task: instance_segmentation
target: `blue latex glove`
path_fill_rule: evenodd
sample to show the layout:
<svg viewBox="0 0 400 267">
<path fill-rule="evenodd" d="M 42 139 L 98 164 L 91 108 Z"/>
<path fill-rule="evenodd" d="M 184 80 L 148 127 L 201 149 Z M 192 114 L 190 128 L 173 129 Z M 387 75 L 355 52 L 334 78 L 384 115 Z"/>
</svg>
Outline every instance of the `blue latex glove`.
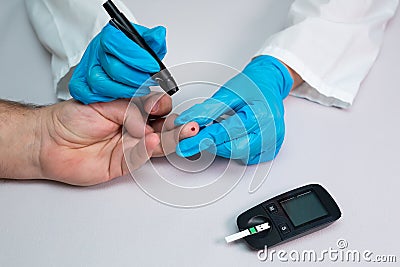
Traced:
<svg viewBox="0 0 400 267">
<path fill-rule="evenodd" d="M 293 84 L 293 80 L 285 66 L 278 60 L 270 56 L 259 56 L 251 61 L 240 74 L 231 79 L 212 96 L 201 104 L 197 104 L 185 111 L 175 120 L 175 124 L 182 125 L 191 121 L 196 121 L 202 128 L 198 135 L 181 141 L 177 147 L 177 155 L 184 157 L 192 156 L 204 150 L 226 158 L 238 159 L 247 164 L 253 164 L 273 160 L 279 151 L 283 141 L 285 132 L 283 99 L 288 95 Z M 215 122 L 219 117 L 227 114 L 231 115 L 220 122 Z"/>
<path fill-rule="evenodd" d="M 108 23 L 103 29 L 91 42 L 87 48 L 80 62 L 77 66 L 70 81 L 69 87 L 71 95 L 76 99 L 86 104 L 97 102 L 108 102 L 120 98 L 127 98 L 144 96 L 150 93 L 149 86 L 156 85 L 156 82 L 150 79 L 150 73 L 155 73 L 160 71 L 159 65 L 156 61 L 149 53 L 127 37 L 123 33 Z M 161 26 L 150 29 L 140 25 L 132 24 L 158 56 L 161 59 L 166 55 L 166 29 Z"/>
</svg>

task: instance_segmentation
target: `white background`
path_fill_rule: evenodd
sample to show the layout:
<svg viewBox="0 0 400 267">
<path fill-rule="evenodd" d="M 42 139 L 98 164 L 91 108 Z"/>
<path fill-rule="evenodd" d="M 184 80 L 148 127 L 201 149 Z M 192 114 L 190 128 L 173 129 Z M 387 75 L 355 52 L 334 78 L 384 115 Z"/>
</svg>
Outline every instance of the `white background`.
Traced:
<svg viewBox="0 0 400 267">
<path fill-rule="evenodd" d="M 400 54 L 397 50 L 400 46 L 400 16 L 398 13 L 388 26 L 383 47 L 375 65 L 364 82 L 353 107 L 349 110 L 328 108 L 300 99 L 289 97 L 285 100 L 287 133 L 284 145 L 266 182 L 254 195 L 247 192 L 248 176 L 226 197 L 212 205 L 197 209 L 179 209 L 163 205 L 144 194 L 130 177 L 123 177 L 99 186 L 80 188 L 47 181 L 12 181 L 0 180 L 0 266 L 251 266 L 271 264 L 257 261 L 257 255 L 242 242 L 227 246 L 222 238 L 236 231 L 236 216 L 250 207 L 287 190 L 311 182 L 321 183 L 332 193 L 342 209 L 343 217 L 333 225 L 319 232 L 280 246 L 275 249 L 293 250 L 313 249 L 319 251 L 336 246 L 337 239 L 346 238 L 350 249 L 370 250 L 377 254 L 395 254 L 400 261 L 397 227 L 400 223 L 398 194 L 400 166 L 398 152 L 400 148 L 399 99 Z M 126 1 L 139 22 L 147 26 L 164 25 L 168 28 L 168 54 L 165 64 L 172 65 L 195 60 L 216 61 L 241 69 L 261 46 L 268 35 L 283 27 L 290 1 L 160 1 Z M 9 1 L 2 0 L 0 12 L 0 98 L 44 104 L 55 102 L 50 73 L 50 57 L 37 40 L 29 24 L 22 0 Z"/>
</svg>

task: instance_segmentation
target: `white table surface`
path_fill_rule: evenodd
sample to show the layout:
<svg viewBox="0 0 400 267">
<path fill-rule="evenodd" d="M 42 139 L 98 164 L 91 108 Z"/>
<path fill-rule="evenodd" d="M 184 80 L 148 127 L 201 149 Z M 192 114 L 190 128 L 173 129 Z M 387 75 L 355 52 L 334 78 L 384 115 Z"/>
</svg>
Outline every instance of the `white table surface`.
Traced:
<svg viewBox="0 0 400 267">
<path fill-rule="evenodd" d="M 398 192 L 400 184 L 399 142 L 400 130 L 399 80 L 400 15 L 399 11 L 388 26 L 382 50 L 373 68 L 364 82 L 353 107 L 348 110 L 330 108 L 292 97 L 285 100 L 287 133 L 284 145 L 267 180 L 255 194 L 248 194 L 249 177 L 245 177 L 231 193 L 214 204 L 194 209 L 175 208 L 159 203 L 141 191 L 131 177 L 122 177 L 105 184 L 83 188 L 45 181 L 20 181 L 0 180 L 0 266 L 255 266 L 269 264 L 282 265 L 277 259 L 272 263 L 258 261 L 256 252 L 248 249 L 243 241 L 230 246 L 224 244 L 223 237 L 236 231 L 235 219 L 238 214 L 254 205 L 289 189 L 312 182 L 321 183 L 331 192 L 341 207 L 343 215 L 339 221 L 324 230 L 280 246 L 275 249 L 320 251 L 331 247 L 336 248 L 336 241 L 340 238 L 347 239 L 350 249 L 370 250 L 377 254 L 393 254 L 400 261 L 397 227 L 400 223 Z M 165 64 L 172 65 L 195 60 L 203 60 L 219 62 L 241 69 L 263 43 L 267 36 L 283 27 L 285 14 L 291 1 L 185 1 L 126 1 L 125 1 L 142 24 L 149 26 L 160 24 L 167 25 L 169 52 Z M 49 55 L 40 45 L 29 23 L 22 0 L 3 1 L 0 11 L 0 98 L 43 104 L 55 102 L 50 73 Z"/>
</svg>

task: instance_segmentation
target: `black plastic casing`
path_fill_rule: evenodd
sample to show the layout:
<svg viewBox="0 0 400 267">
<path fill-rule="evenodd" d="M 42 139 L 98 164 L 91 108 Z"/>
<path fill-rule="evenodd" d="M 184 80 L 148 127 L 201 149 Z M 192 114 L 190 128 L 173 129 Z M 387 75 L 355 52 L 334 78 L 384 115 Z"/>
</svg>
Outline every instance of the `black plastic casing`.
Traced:
<svg viewBox="0 0 400 267">
<path fill-rule="evenodd" d="M 237 219 L 237 224 L 240 231 L 244 230 L 259 224 L 266 222 L 270 223 L 271 228 L 253 235 L 248 236 L 244 238 L 250 247 L 254 249 L 264 249 L 265 246 L 270 247 L 295 239 L 319 230 L 329 225 L 341 217 L 341 212 L 338 206 L 330 194 L 319 184 L 309 184 L 282 194 L 266 201 L 240 214 Z M 313 192 L 318 198 L 328 213 L 322 217 L 321 217 L 295 227 L 286 213 L 281 204 L 281 202 L 306 193 L 310 191 Z M 270 212 L 267 208 L 273 204 L 276 208 L 276 211 Z M 284 232 L 278 227 L 285 225 L 290 229 Z"/>
</svg>

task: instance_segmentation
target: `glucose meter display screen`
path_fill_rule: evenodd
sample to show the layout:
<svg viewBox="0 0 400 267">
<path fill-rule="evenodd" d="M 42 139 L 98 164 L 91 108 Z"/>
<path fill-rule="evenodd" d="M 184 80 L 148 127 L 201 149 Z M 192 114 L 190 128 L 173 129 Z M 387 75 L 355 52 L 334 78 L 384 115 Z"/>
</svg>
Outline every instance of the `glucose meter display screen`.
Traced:
<svg viewBox="0 0 400 267">
<path fill-rule="evenodd" d="M 292 198 L 285 200 L 280 203 L 290 219 L 294 226 L 296 227 L 311 221 L 322 217 L 328 214 L 327 210 L 325 208 L 321 202 L 316 195 L 311 191 L 307 192 Z"/>
</svg>

